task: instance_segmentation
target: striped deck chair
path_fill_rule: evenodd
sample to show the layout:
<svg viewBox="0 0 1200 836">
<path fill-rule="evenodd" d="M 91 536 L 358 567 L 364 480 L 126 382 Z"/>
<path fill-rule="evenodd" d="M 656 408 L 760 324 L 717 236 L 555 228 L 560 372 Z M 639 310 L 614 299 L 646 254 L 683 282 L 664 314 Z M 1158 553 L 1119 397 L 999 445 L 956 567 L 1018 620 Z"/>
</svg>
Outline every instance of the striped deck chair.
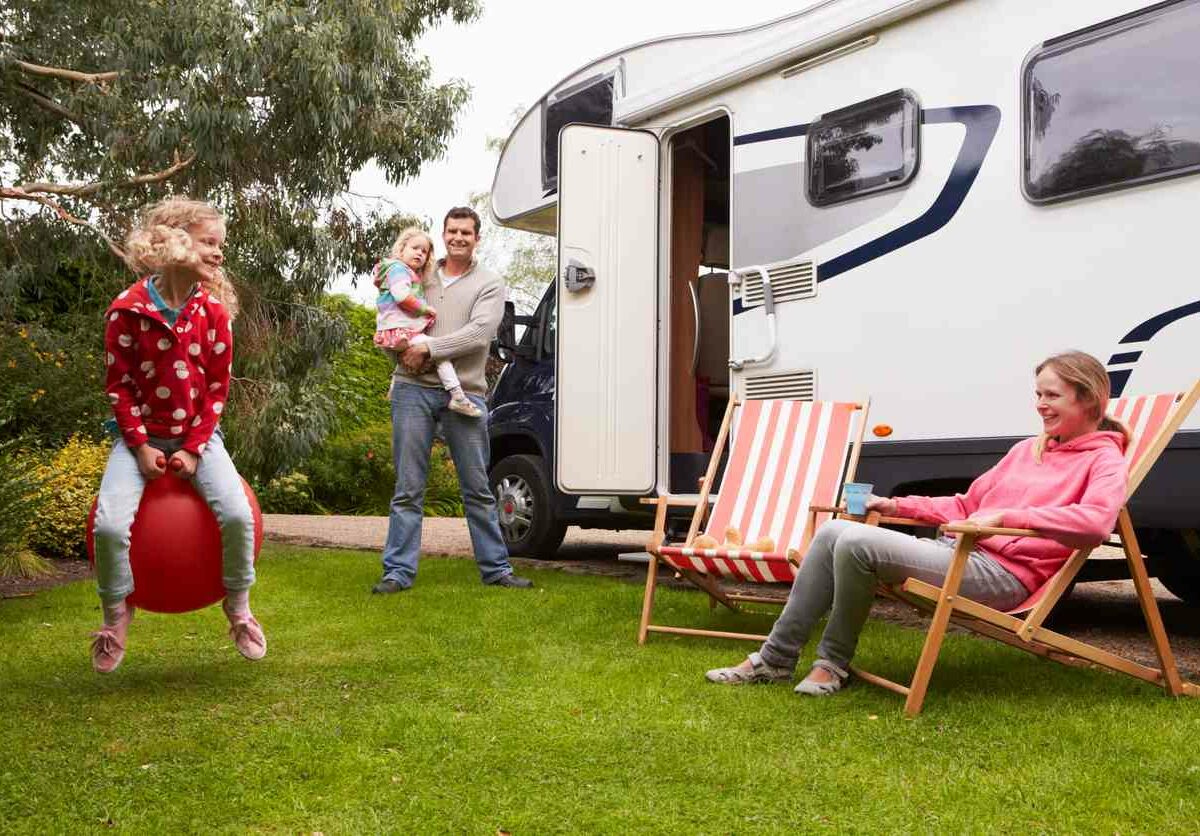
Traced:
<svg viewBox="0 0 1200 836">
<path fill-rule="evenodd" d="M 941 588 L 912 578 L 883 592 L 933 614 L 931 624 L 911 684 L 904 686 L 854 667 L 853 672 L 863 680 L 906 696 L 905 713 L 913 717 L 920 711 L 948 621 L 1034 654 L 1068 664 L 1104 667 L 1158 685 L 1171 695 L 1200 696 L 1200 686 L 1181 680 L 1149 579 L 1127 505 L 1119 512 L 1113 545 L 1122 547 L 1160 667 L 1152 668 L 1045 628 L 1042 624 L 1065 593 L 1094 549 L 1086 548 L 1075 551 L 1060 570 L 1018 607 L 1004 613 L 957 595 L 966 559 L 978 539 L 994 534 L 1038 536 L 1033 530 L 978 527 L 960 523 L 943 525 L 940 531 L 960 536 L 956 552 Z M 1124 422 L 1133 436 L 1126 453 L 1129 470 L 1127 502 L 1200 398 L 1200 379 L 1187 392 L 1121 398 L 1110 401 L 1109 413 Z M 884 517 L 867 521 L 903 525 L 928 525 L 915 520 Z"/>
<path fill-rule="evenodd" d="M 860 452 L 868 404 L 788 400 L 738 400 L 731 397 L 697 498 L 659 497 L 645 502 L 657 505 L 655 529 L 647 549 L 650 555 L 638 642 L 644 643 L 649 632 L 713 636 L 762 640 L 763 636 L 650 624 L 659 561 L 712 596 L 710 602 L 738 610 L 737 602 L 782 603 L 782 597 L 735 593 L 721 588 L 721 581 L 748 583 L 792 583 L 796 567 L 792 561 L 803 555 L 817 526 L 832 515 L 809 511 L 814 506 L 829 506 L 837 500 L 844 482 L 853 480 Z M 723 544 L 727 527 L 736 527 L 748 544 L 768 535 L 776 545 L 771 553 L 721 548 L 702 550 L 690 548 L 708 511 L 715 474 L 728 438 L 729 455 L 721 486 L 708 517 L 706 532 Z M 664 545 L 667 507 L 696 505 L 684 544 Z"/>
</svg>

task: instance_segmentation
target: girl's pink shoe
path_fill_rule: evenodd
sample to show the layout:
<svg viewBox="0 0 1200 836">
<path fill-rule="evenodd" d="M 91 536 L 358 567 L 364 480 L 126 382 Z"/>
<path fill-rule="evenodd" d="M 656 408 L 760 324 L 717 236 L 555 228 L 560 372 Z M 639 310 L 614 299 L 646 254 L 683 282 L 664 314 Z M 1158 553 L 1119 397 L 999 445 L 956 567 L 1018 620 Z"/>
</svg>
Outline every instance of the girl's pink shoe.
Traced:
<svg viewBox="0 0 1200 836">
<path fill-rule="evenodd" d="M 106 623 L 97 631 L 92 634 L 91 656 L 94 670 L 98 673 L 110 673 L 118 667 L 123 659 L 129 624 L 133 616 L 133 608 L 127 605 L 123 614 L 116 624 L 110 625 Z"/>
<path fill-rule="evenodd" d="M 260 624 L 248 611 L 241 613 L 230 612 L 227 600 L 222 606 L 230 625 L 229 634 L 239 652 L 245 658 L 256 661 L 262 659 L 266 654 L 267 647 L 265 636 Z"/>
</svg>

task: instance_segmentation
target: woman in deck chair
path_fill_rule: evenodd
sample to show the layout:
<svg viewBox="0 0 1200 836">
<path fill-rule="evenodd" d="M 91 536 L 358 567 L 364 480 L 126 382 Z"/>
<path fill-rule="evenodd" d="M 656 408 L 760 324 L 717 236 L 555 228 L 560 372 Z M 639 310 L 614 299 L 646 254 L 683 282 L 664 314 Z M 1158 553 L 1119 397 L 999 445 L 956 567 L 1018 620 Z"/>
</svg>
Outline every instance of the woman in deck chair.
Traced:
<svg viewBox="0 0 1200 836">
<path fill-rule="evenodd" d="M 1049 358 L 1036 367 L 1037 411 L 1044 425 L 1040 435 L 1017 443 L 998 464 L 975 480 L 965 493 L 949 497 L 869 497 L 867 508 L 887 516 L 903 516 L 938 524 L 965 520 L 978 525 L 1035 529 L 1049 539 L 996 536 L 982 539 L 966 565 L 959 594 L 1003 611 L 1018 605 L 1062 566 L 1074 548 L 1094 545 L 1109 537 L 1126 496 L 1127 469 L 1123 453 L 1130 435 L 1123 425 L 1105 415 L 1110 392 L 1109 378 L 1101 362 L 1082 352 L 1066 352 Z M 708 671 L 707 680 L 727 684 L 791 681 L 801 651 L 818 619 L 830 614 L 811 671 L 795 688 L 796 693 L 823 696 L 842 688 L 878 584 L 896 584 L 910 577 L 941 585 L 954 554 L 954 538 L 926 539 L 846 520 L 830 520 L 818 530 L 796 576 L 785 607 L 765 643 L 738 666 Z"/>
</svg>

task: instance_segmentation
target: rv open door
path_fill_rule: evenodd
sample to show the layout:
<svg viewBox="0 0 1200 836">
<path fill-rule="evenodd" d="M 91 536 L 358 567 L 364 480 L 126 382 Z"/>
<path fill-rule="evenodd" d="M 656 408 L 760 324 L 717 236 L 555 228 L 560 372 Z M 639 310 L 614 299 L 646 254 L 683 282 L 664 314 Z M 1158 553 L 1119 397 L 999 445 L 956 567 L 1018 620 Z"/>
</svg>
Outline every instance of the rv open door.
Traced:
<svg viewBox="0 0 1200 836">
<path fill-rule="evenodd" d="M 659 143 L 656 135 L 643 131 L 573 124 L 565 127 L 559 136 L 557 324 L 555 412 L 555 475 L 558 488 L 564 493 L 645 494 L 655 488 L 656 458 Z"/>
</svg>

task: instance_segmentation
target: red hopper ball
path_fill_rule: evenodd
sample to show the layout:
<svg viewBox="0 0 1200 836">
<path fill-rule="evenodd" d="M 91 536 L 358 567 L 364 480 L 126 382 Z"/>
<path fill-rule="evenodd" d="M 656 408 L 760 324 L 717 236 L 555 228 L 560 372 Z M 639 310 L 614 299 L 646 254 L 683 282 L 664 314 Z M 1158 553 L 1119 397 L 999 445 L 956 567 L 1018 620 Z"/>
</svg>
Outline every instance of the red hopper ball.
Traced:
<svg viewBox="0 0 1200 836">
<path fill-rule="evenodd" d="M 189 480 L 165 475 L 147 482 L 131 531 L 130 561 L 136 589 L 126 602 L 136 608 L 163 613 L 178 613 L 201 609 L 221 601 L 225 595 L 222 567 L 222 547 L 219 527 L 211 510 Z M 257 563 L 263 537 L 262 516 L 256 496 L 243 479 L 243 488 L 250 503 L 255 526 L 254 557 Z M 86 541 L 89 560 L 94 563 L 94 521 L 97 504 L 94 500 L 88 518 Z M 174 469 L 183 464 L 176 460 L 171 463 Z"/>
</svg>

